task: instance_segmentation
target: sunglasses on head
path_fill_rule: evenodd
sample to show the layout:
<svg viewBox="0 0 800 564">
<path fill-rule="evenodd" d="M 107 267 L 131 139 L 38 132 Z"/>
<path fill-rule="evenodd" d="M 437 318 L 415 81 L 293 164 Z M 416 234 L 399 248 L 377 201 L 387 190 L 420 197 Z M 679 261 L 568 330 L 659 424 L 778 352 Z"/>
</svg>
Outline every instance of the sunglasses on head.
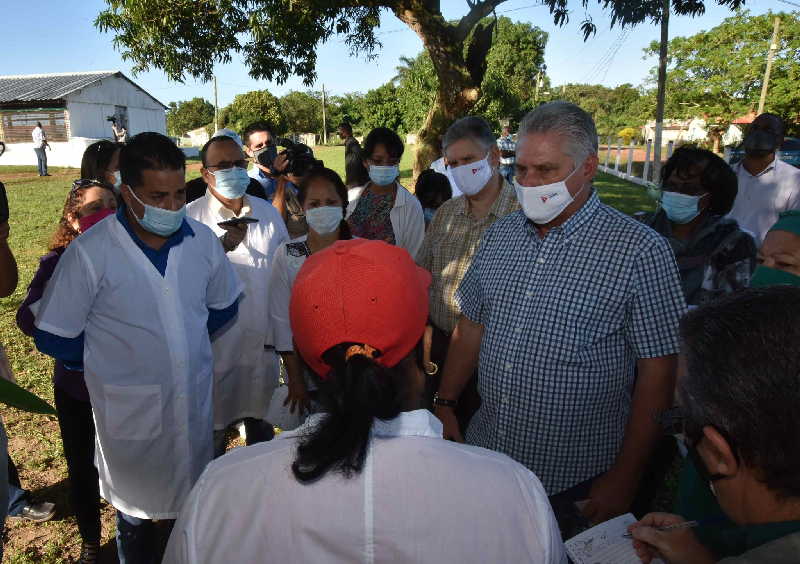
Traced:
<svg viewBox="0 0 800 564">
<path fill-rule="evenodd" d="M 83 179 L 78 179 L 73 182 L 71 189 L 72 192 L 82 189 L 91 187 L 96 186 L 111 190 L 114 188 L 107 182 L 95 179 L 85 179 L 81 178 Z"/>
</svg>

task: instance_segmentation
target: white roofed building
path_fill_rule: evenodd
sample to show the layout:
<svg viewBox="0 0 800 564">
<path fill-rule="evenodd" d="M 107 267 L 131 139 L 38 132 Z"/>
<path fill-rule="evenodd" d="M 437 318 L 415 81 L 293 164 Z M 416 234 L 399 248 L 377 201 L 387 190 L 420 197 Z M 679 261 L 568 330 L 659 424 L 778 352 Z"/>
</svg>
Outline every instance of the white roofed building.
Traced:
<svg viewBox="0 0 800 564">
<path fill-rule="evenodd" d="M 51 148 L 48 152 L 49 165 L 79 167 L 84 148 L 98 139 L 115 140 L 108 117 L 115 117 L 117 125 L 126 127 L 128 139 L 139 132 L 152 131 L 166 134 L 166 106 L 119 71 L 93 71 L 87 72 L 0 76 L 0 141 L 6 142 L 6 151 L 0 159 L 0 164 L 37 164 L 30 134 L 37 122 L 41 122 Z"/>
</svg>

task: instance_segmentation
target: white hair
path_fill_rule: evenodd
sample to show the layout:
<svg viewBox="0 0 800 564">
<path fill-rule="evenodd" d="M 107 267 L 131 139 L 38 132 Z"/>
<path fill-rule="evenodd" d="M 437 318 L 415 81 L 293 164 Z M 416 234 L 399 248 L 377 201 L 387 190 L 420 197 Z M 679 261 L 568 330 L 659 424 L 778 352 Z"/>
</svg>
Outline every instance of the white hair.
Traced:
<svg viewBox="0 0 800 564">
<path fill-rule="evenodd" d="M 520 126 L 518 134 L 521 137 L 529 134 L 550 132 L 560 134 L 567 140 L 563 151 L 573 159 L 577 167 L 589 156 L 598 152 L 598 138 L 595 124 L 591 116 L 584 110 L 572 103 L 564 101 L 554 101 L 540 106 L 528 113 L 524 118 Z"/>
</svg>

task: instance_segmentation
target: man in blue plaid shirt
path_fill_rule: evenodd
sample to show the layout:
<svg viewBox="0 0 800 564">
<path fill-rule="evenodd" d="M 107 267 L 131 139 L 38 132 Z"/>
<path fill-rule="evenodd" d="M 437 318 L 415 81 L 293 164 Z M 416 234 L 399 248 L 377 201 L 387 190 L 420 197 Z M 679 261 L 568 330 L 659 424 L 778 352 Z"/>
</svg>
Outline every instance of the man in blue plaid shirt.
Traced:
<svg viewBox="0 0 800 564">
<path fill-rule="evenodd" d="M 514 167 L 515 163 L 516 143 L 511 134 L 510 126 L 504 126 L 502 129 L 502 135 L 497 140 L 497 145 L 500 152 L 500 164 L 499 171 L 502 177 L 509 181 L 509 183 L 513 182 Z"/>
<path fill-rule="evenodd" d="M 598 165 L 596 129 L 591 116 L 568 102 L 552 102 L 530 112 L 521 125 L 517 145 L 515 191 L 523 209 L 505 216 L 486 231 L 481 245 L 455 296 L 462 312 L 451 340 L 446 367 L 435 403 L 447 437 L 462 441 L 452 409 L 478 362 L 481 405 L 465 435 L 469 443 L 505 453 L 530 468 L 540 478 L 559 517 L 572 520 L 576 501 L 584 518 L 596 523 L 629 511 L 651 453 L 661 434 L 656 415 L 672 406 L 678 348 L 678 322 L 686 307 L 673 254 L 666 240 L 637 221 L 601 203 L 591 184 Z"/>
</svg>

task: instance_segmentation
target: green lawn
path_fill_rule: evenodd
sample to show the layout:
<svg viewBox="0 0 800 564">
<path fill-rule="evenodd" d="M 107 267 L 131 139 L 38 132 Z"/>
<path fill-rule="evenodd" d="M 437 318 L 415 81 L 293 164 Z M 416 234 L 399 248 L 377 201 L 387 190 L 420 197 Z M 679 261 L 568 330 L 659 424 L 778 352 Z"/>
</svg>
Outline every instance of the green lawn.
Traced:
<svg viewBox="0 0 800 564">
<path fill-rule="evenodd" d="M 11 213 L 11 245 L 19 265 L 20 283 L 12 297 L 0 300 L 0 340 L 5 346 L 19 383 L 52 403 L 51 360 L 37 352 L 29 339 L 19 332 L 15 323 L 15 312 L 37 267 L 39 257 L 46 252 L 48 239 L 54 231 L 72 180 L 79 175 L 79 170 L 52 168 L 50 178 L 38 178 L 34 167 L 0 166 L 0 180 L 6 185 Z M 32 491 L 36 499 L 56 502 L 59 509 L 55 520 L 42 524 L 8 521 L 6 537 L 6 563 L 63 562 L 77 558 L 80 543 L 75 522 L 67 500 L 66 471 L 57 423 L 54 418 L 22 413 L 10 408 L 1 407 L 8 433 L 10 452 L 18 466 L 24 487 Z M 628 213 L 652 207 L 643 188 L 601 173 L 595 183 L 604 201 Z M 329 167 L 344 174 L 344 147 L 317 147 L 316 154 Z M 104 560 L 114 561 L 113 530 L 113 510 L 107 505 L 103 511 Z M 401 163 L 401 177 L 407 184 L 411 177 L 412 152 L 407 151 Z M 189 165 L 188 176 L 197 177 L 199 164 L 194 162 Z"/>
</svg>

